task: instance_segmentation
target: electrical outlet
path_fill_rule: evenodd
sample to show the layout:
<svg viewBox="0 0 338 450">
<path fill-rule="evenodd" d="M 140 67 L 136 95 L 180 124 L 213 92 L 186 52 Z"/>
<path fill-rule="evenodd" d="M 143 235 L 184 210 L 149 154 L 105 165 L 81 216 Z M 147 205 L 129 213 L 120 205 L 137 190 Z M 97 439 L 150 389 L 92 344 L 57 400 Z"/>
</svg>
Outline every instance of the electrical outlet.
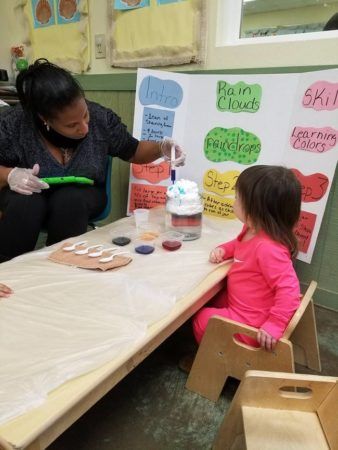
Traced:
<svg viewBox="0 0 338 450">
<path fill-rule="evenodd" d="M 96 35 L 95 36 L 95 57 L 96 59 L 105 58 L 106 56 L 106 50 L 105 35 L 103 34 L 98 34 Z"/>
</svg>

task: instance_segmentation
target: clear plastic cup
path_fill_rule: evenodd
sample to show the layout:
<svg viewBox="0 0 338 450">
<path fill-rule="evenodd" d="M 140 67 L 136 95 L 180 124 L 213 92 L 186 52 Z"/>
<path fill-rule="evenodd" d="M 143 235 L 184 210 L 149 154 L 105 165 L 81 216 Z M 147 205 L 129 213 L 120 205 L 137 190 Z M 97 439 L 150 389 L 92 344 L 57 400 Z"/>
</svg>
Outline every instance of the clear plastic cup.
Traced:
<svg viewBox="0 0 338 450">
<path fill-rule="evenodd" d="M 156 239 L 160 234 L 161 230 L 159 225 L 155 223 L 147 222 L 145 222 L 140 224 L 137 228 L 137 236 L 139 239 L 148 240 Z"/>
<path fill-rule="evenodd" d="M 153 253 L 155 249 L 155 238 L 151 239 L 146 239 L 146 240 L 137 238 L 139 239 L 134 240 L 133 245 L 134 243 L 134 248 L 135 252 L 139 254 L 146 255 Z"/>
<path fill-rule="evenodd" d="M 168 231 L 168 232 L 161 234 L 160 238 L 162 247 L 166 250 L 171 251 L 175 251 L 179 249 L 182 245 L 182 241 L 184 240 L 185 234 L 174 231 Z"/>
<path fill-rule="evenodd" d="M 149 211 L 148 209 L 138 208 L 133 211 L 133 213 L 135 220 L 135 224 L 137 228 L 141 225 L 141 224 L 146 223 L 149 221 Z"/>
<path fill-rule="evenodd" d="M 132 241 L 137 235 L 137 233 L 134 226 L 130 225 L 131 226 L 127 226 L 123 225 L 125 226 L 119 226 L 118 228 L 114 227 L 112 227 L 112 229 L 108 231 L 110 237 L 109 242 L 111 242 L 115 245 L 122 246 L 126 245 Z"/>
</svg>

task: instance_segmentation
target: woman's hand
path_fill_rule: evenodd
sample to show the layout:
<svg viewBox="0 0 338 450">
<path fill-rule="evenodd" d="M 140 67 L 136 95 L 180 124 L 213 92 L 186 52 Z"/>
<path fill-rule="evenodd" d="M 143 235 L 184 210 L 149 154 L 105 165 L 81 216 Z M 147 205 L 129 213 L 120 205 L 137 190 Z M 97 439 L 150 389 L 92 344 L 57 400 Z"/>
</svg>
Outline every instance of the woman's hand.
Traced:
<svg viewBox="0 0 338 450">
<path fill-rule="evenodd" d="M 34 193 L 40 193 L 42 189 L 48 189 L 49 185 L 37 177 L 40 169 L 39 165 L 35 163 L 33 169 L 29 169 L 21 168 L 16 167 L 9 172 L 7 180 L 10 189 L 21 194 L 27 195 L 31 195 Z"/>
<path fill-rule="evenodd" d="M 186 163 L 185 162 L 186 155 L 178 144 L 173 140 L 167 137 L 166 137 L 159 143 L 160 147 L 161 155 L 163 156 L 165 160 L 170 161 L 173 165 L 174 166 L 179 167 L 177 166 L 182 166 Z M 171 160 L 171 153 L 172 147 L 174 147 L 175 153 L 175 158 L 172 162 Z"/>
<path fill-rule="evenodd" d="M 224 249 L 220 247 L 217 247 L 211 251 L 209 257 L 209 261 L 212 263 L 219 263 L 224 261 L 225 255 L 225 251 Z"/>
<path fill-rule="evenodd" d="M 262 329 L 259 329 L 258 333 L 257 334 L 257 338 L 256 338 L 261 348 L 263 348 L 268 351 L 273 351 L 276 346 L 277 342 L 277 340 L 272 336 Z"/>
<path fill-rule="evenodd" d="M 5 285 L 1 283 L 0 284 L 0 298 L 3 297 L 7 298 L 8 297 L 13 293 L 12 289 Z"/>
</svg>

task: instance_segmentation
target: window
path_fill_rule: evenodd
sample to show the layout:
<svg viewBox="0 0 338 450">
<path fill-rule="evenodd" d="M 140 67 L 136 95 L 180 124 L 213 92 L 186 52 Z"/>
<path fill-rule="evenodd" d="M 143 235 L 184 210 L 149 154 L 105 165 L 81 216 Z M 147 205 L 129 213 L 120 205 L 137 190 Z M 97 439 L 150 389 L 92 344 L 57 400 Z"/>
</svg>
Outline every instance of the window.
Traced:
<svg viewBox="0 0 338 450">
<path fill-rule="evenodd" d="M 242 5 L 242 17 L 240 31 L 240 38 L 258 37 L 317 32 L 326 29 L 338 29 L 338 0 L 243 0 Z"/>
</svg>

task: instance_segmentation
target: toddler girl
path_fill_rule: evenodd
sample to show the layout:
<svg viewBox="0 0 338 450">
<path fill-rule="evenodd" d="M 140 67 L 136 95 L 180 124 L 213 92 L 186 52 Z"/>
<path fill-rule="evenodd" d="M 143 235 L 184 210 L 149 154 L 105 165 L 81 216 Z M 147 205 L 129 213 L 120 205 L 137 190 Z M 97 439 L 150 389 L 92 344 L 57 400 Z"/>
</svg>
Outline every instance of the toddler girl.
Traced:
<svg viewBox="0 0 338 450">
<path fill-rule="evenodd" d="M 211 307 L 204 307 L 193 318 L 193 329 L 196 340 L 200 342 L 206 329 L 209 318 L 216 315 L 226 317 L 258 328 L 257 341 L 245 336 L 240 336 L 241 341 L 256 347 L 260 346 L 268 350 L 273 350 L 278 340 L 282 335 L 300 302 L 300 292 L 299 283 L 292 262 L 297 253 L 297 242 L 293 230 L 299 218 L 301 202 L 301 186 L 292 171 L 284 167 L 256 165 L 248 168 L 241 173 L 236 184 L 236 197 L 234 205 L 234 213 L 244 224 L 243 229 L 236 239 L 220 245 L 211 251 L 209 260 L 213 263 L 219 263 L 230 258 L 234 261 L 227 276 L 227 287 L 214 298 Z"/>
</svg>

